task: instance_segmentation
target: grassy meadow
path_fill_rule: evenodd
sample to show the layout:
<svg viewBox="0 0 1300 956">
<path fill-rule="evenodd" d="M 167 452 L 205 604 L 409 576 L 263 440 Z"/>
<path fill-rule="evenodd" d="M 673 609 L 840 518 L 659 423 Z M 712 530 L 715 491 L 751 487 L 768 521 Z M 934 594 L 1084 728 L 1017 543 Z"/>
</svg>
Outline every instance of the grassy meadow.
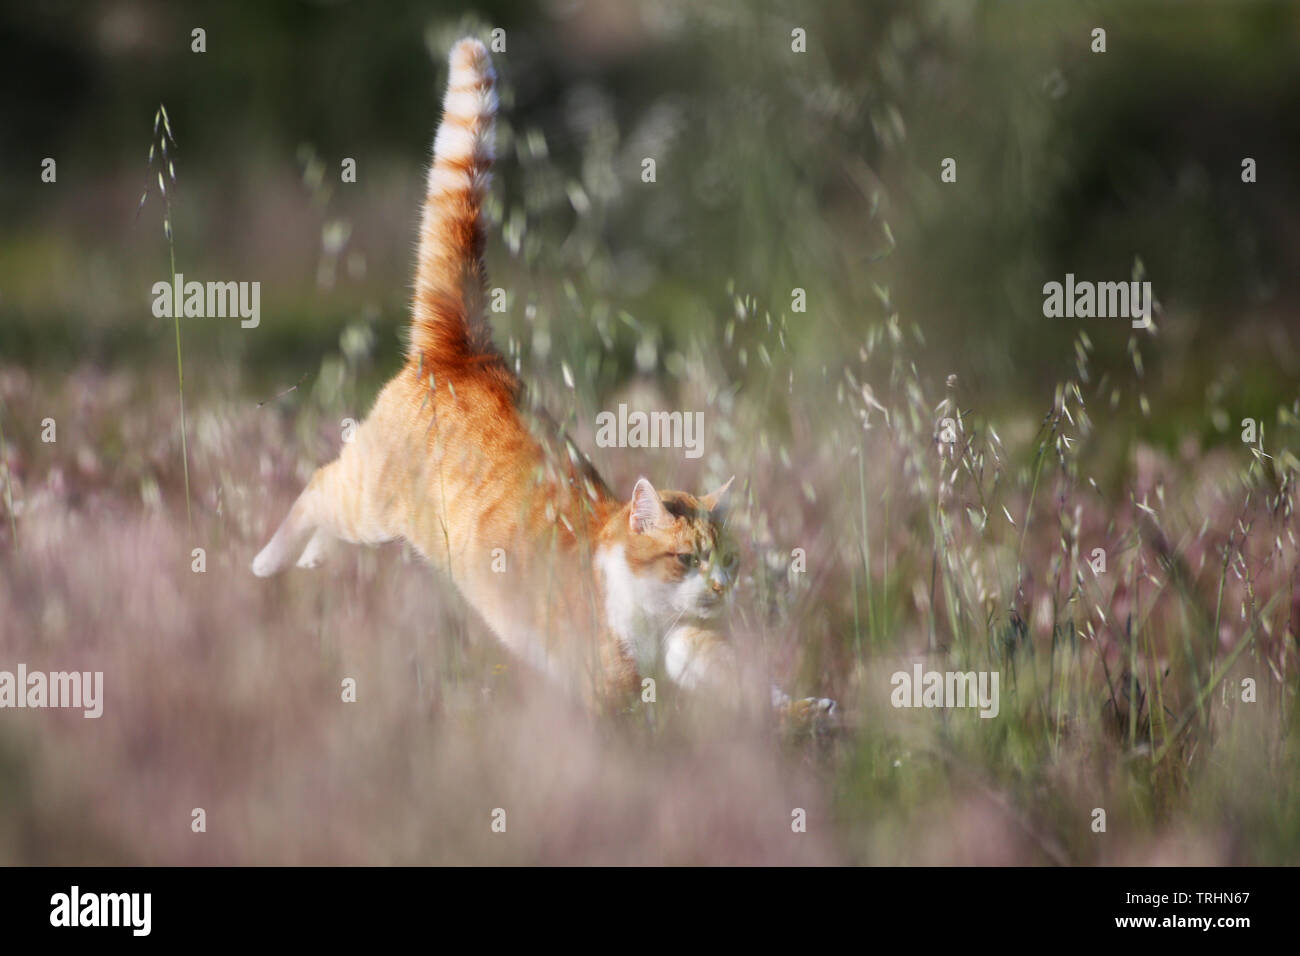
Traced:
<svg viewBox="0 0 1300 956">
<path fill-rule="evenodd" d="M 1281 3 L 1154 3 L 878 2 L 642 3 L 589 0 L 548 6 L 396 4 L 383 24 L 362 3 L 124 4 L 0 10 L 11 90 L 0 107 L 0 669 L 103 671 L 105 714 L 0 709 L 0 864 L 1291 864 L 1300 861 L 1300 550 L 1294 513 L 1300 472 L 1300 341 L 1297 8 Z M 629 495 L 637 477 L 699 493 L 737 475 L 733 529 L 743 553 L 730 628 L 755 681 L 838 700 L 838 728 L 782 733 L 768 714 L 722 712 L 659 683 L 659 700 L 606 722 L 588 715 L 502 649 L 452 588 L 401 545 L 340 551 L 319 568 L 259 581 L 248 566 L 314 469 L 338 454 L 344 420 L 359 419 L 402 359 L 418 212 L 451 41 L 505 28 L 489 265 L 497 343 L 614 488 Z M 1065 277 L 1152 281 L 1157 308 L 1147 329 L 1120 318 L 1045 318 L 1042 288 Z M 618 406 L 704 412 L 704 453 L 596 446 L 595 415 Z M 189 279 L 261 282 L 260 320 L 154 317 L 150 289 L 174 267 Z M 923 670 L 998 672 L 1000 712 L 893 707 L 891 675 Z M 192 53 L 190 28 L 202 24 L 208 49 Z M 42 158 L 57 159 L 57 180 L 42 182 Z"/>
</svg>

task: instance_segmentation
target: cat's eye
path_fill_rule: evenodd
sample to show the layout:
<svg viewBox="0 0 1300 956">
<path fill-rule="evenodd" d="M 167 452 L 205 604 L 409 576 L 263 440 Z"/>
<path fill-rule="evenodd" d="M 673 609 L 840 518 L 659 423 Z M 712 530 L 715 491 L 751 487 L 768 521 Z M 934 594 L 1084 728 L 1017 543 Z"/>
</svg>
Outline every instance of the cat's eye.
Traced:
<svg viewBox="0 0 1300 956">
<path fill-rule="evenodd" d="M 682 565 L 687 568 L 693 568 L 699 566 L 699 555 L 693 552 L 687 552 L 685 553 L 679 553 L 677 556 Z"/>
</svg>

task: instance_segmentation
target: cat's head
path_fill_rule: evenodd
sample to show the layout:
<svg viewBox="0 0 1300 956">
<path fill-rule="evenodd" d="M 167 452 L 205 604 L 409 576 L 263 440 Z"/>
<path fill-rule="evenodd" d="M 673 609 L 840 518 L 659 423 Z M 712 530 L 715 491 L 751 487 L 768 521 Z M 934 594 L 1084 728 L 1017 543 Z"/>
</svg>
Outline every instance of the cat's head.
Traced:
<svg viewBox="0 0 1300 956">
<path fill-rule="evenodd" d="M 738 554 L 724 533 L 726 503 L 732 480 L 711 494 L 699 498 L 680 491 L 658 491 L 643 477 L 636 484 L 624 518 L 619 512 L 615 549 L 606 568 L 606 586 L 614 603 L 634 606 L 641 614 L 668 620 L 708 619 L 718 614 L 736 577 Z"/>
</svg>

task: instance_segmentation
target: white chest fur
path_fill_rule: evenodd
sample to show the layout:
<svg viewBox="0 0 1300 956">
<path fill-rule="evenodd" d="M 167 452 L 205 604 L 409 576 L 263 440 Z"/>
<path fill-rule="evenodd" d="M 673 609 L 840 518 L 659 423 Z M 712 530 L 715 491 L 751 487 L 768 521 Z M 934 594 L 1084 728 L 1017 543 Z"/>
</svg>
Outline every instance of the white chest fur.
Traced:
<svg viewBox="0 0 1300 956">
<path fill-rule="evenodd" d="M 597 551 L 596 562 L 603 584 L 606 622 L 636 660 L 638 668 L 644 673 L 656 667 L 662 654 L 664 637 L 674 617 L 672 584 L 636 575 L 629 566 L 622 545 L 603 547 Z"/>
</svg>

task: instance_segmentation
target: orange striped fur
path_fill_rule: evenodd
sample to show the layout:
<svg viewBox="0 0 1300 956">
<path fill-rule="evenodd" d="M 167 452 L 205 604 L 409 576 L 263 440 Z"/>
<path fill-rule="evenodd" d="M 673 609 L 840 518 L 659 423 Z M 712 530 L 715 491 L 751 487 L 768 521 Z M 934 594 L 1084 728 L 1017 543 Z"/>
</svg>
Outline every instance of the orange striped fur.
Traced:
<svg viewBox="0 0 1300 956">
<path fill-rule="evenodd" d="M 314 567 L 333 540 L 372 545 L 403 538 L 450 578 L 508 648 L 593 704 L 619 702 L 640 690 L 642 673 L 659 666 L 679 684 L 726 689 L 734 679 L 730 648 L 713 625 L 735 567 L 720 533 L 720 511 L 728 486 L 700 499 L 681 492 L 658 492 L 642 478 L 628 501 L 617 499 L 581 453 L 549 423 L 536 435 L 520 415 L 521 386 L 492 342 L 484 307 L 485 287 L 483 203 L 489 187 L 496 106 L 495 76 L 484 44 L 465 38 L 451 51 L 449 77 L 423 212 L 407 363 L 380 393 L 371 412 L 335 461 L 316 472 L 252 567 L 256 575 L 271 575 L 293 562 Z"/>
</svg>

